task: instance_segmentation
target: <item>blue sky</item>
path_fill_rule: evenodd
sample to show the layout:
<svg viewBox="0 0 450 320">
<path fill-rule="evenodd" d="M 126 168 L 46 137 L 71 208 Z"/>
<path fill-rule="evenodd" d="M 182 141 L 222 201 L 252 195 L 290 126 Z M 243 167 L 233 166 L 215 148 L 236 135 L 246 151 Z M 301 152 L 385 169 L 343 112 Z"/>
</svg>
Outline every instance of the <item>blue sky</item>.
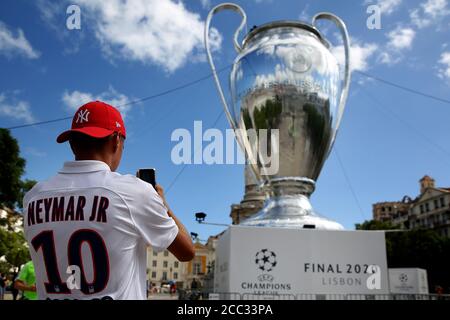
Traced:
<svg viewBox="0 0 450 320">
<path fill-rule="evenodd" d="M 9 0 L 0 2 L 0 127 L 6 127 L 70 116 L 79 105 L 90 99 L 102 99 L 117 105 L 159 93 L 197 79 L 210 73 L 203 49 L 203 23 L 210 8 L 220 2 L 216 1 L 118 0 L 38 1 Z M 439 186 L 450 186 L 449 105 L 397 89 L 354 73 L 349 99 L 335 147 L 325 165 L 312 198 L 313 205 L 320 213 L 342 223 L 347 229 L 353 229 L 354 224 L 371 217 L 371 205 L 375 202 L 400 199 L 405 195 L 416 196 L 419 190 L 418 181 L 425 173 L 435 178 Z M 450 4 L 447 0 L 303 1 L 235 1 L 247 11 L 249 27 L 274 20 L 289 19 L 309 20 L 318 11 L 330 11 L 342 17 L 347 24 L 352 40 L 352 68 L 445 99 L 450 100 Z M 134 173 L 138 167 L 156 167 L 158 183 L 168 187 L 183 167 L 172 163 L 170 155 L 175 142 L 170 141 L 171 133 L 178 128 L 193 130 L 194 120 L 201 120 L 205 128 L 211 126 L 222 109 L 212 78 L 192 86 L 161 97 L 123 108 L 128 133 L 123 160 L 119 169 L 120 173 Z M 220 227 L 200 226 L 194 222 L 193 214 L 198 211 L 206 212 L 210 222 L 229 223 L 230 205 L 241 200 L 243 193 L 243 167 L 239 165 L 190 165 L 184 170 L 168 193 L 167 198 L 174 211 L 191 231 L 197 232 L 202 239 L 221 231 Z M 27 161 L 26 178 L 41 180 L 53 175 L 65 161 L 72 158 L 68 145 L 58 145 L 55 141 L 56 135 L 70 126 L 70 120 L 43 125 L 12 130 Z M 214 42 L 217 66 L 228 66 L 235 56 L 230 37 L 239 23 L 239 17 L 232 13 L 223 13 L 213 22 L 219 33 Z M 67 30 L 66 25 L 66 7 L 75 3 L 81 7 L 81 30 Z M 374 2 L 381 7 L 381 29 L 369 30 L 366 25 L 367 7 Z M 337 55 L 341 51 L 333 27 L 324 25 L 327 35 L 336 45 Z M 223 115 L 215 127 L 223 131 L 230 127 Z M 342 161 L 345 170 L 339 164 L 337 153 Z M 358 201 L 352 195 L 349 180 Z M 222 77 L 225 82 L 227 70 Z"/>
</svg>

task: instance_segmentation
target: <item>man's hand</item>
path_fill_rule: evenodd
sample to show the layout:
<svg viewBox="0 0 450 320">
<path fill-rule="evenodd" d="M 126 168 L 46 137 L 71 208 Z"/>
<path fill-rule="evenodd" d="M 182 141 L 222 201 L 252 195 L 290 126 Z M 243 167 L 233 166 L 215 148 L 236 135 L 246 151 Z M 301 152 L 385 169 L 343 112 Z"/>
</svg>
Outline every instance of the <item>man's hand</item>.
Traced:
<svg viewBox="0 0 450 320">
<path fill-rule="evenodd" d="M 166 201 L 163 188 L 157 184 L 155 187 L 155 189 L 163 201 L 164 205 L 167 209 L 168 216 L 172 218 L 175 222 L 179 229 L 178 234 L 172 244 L 168 248 L 169 251 L 176 256 L 178 260 L 183 261 L 189 261 L 193 259 L 195 255 L 195 251 L 190 235 L 187 230 L 184 226 L 173 213 L 169 207 Z"/>
<path fill-rule="evenodd" d="M 169 209 L 169 208 L 164 195 L 164 191 L 162 187 L 158 184 L 156 184 L 155 189 L 156 191 L 163 201 L 163 202 L 167 209 Z"/>
</svg>

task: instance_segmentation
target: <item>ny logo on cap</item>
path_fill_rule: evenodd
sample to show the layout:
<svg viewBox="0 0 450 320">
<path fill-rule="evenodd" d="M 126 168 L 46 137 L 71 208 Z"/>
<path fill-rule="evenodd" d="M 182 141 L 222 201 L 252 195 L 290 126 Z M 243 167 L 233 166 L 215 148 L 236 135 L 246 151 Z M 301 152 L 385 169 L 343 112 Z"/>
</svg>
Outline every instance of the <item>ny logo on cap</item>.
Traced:
<svg viewBox="0 0 450 320">
<path fill-rule="evenodd" d="M 76 123 L 81 123 L 90 121 L 89 120 L 88 118 L 89 114 L 90 114 L 88 109 L 84 109 L 86 110 L 80 110 L 77 115 L 77 118 Z"/>
</svg>

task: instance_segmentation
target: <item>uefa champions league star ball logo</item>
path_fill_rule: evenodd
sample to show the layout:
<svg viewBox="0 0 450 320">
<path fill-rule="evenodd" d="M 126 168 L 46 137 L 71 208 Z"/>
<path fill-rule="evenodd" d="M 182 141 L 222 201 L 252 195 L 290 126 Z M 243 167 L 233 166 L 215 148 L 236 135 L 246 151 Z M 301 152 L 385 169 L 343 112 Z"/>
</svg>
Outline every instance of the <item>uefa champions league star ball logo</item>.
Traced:
<svg viewBox="0 0 450 320">
<path fill-rule="evenodd" d="M 259 269 L 263 271 L 268 272 L 272 271 L 273 269 L 277 264 L 276 258 L 276 254 L 274 252 L 267 249 L 263 249 L 256 253 L 255 260 L 255 262 Z"/>
<path fill-rule="evenodd" d="M 401 283 L 406 283 L 408 281 L 408 277 L 407 274 L 403 273 L 402 272 L 399 276 L 399 279 Z"/>
</svg>

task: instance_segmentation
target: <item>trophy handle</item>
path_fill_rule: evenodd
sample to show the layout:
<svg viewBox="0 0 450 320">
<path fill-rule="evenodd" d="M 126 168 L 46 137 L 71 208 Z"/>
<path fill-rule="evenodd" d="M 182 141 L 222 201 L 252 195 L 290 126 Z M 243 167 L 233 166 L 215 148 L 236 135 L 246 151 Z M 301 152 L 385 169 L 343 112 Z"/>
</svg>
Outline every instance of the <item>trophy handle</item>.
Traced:
<svg viewBox="0 0 450 320">
<path fill-rule="evenodd" d="M 220 81 L 218 77 L 214 62 L 212 58 L 210 47 L 209 38 L 210 24 L 212 19 L 214 15 L 221 11 L 226 10 L 231 10 L 237 12 L 242 16 L 242 20 L 240 25 L 236 31 L 233 38 L 234 46 L 235 50 L 239 53 L 243 50 L 239 43 L 238 39 L 239 35 L 242 30 L 246 25 L 246 15 L 243 9 L 239 6 L 235 4 L 231 3 L 224 3 L 216 6 L 210 11 L 207 17 L 205 24 L 204 35 L 204 39 L 208 61 L 212 70 L 213 77 L 215 81 L 217 89 L 218 89 L 221 101 L 224 107 L 225 113 L 230 124 L 233 130 L 237 133 L 237 125 L 235 121 L 231 115 L 230 110 L 226 101 Z"/>
<path fill-rule="evenodd" d="M 316 21 L 322 19 L 329 20 L 335 23 L 341 33 L 343 39 L 345 56 L 345 61 L 344 76 L 342 93 L 340 98 L 338 111 L 337 113 L 336 128 L 336 132 L 334 133 L 331 145 L 333 144 L 334 140 L 342 118 L 349 90 L 351 80 L 350 61 L 350 40 L 346 26 L 342 19 L 330 13 L 322 12 L 317 14 L 313 17 L 312 22 L 313 26 L 316 27 Z"/>
</svg>

